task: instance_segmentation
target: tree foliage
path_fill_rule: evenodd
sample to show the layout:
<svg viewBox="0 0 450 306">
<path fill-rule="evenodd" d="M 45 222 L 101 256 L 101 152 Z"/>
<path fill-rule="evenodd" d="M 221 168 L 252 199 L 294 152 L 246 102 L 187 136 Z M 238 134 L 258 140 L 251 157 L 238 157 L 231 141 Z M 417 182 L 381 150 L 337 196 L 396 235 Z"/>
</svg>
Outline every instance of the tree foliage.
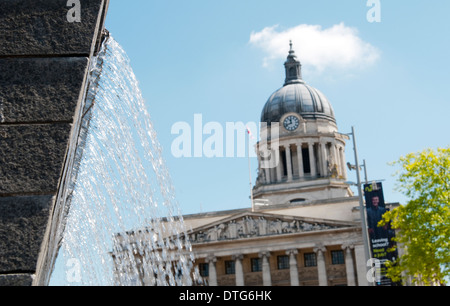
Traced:
<svg viewBox="0 0 450 306">
<path fill-rule="evenodd" d="M 388 263 L 388 275 L 395 281 L 400 281 L 402 273 L 412 277 L 415 283 L 426 285 L 442 284 L 445 278 L 450 276 L 450 148 L 433 150 L 428 149 L 418 153 L 412 153 L 400 158 L 394 165 L 399 165 L 397 189 L 406 195 L 409 200 L 407 204 L 385 214 L 379 225 L 383 225 L 392 222 L 392 227 L 398 231 L 395 239 L 402 248 L 404 252 L 396 262 Z"/>
</svg>

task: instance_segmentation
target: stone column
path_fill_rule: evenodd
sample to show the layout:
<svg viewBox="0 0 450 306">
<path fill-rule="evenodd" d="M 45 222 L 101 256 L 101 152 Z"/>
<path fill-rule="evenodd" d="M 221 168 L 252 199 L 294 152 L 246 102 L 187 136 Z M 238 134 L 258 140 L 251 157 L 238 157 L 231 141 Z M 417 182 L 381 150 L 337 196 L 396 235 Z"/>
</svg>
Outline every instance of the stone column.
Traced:
<svg viewBox="0 0 450 306">
<path fill-rule="evenodd" d="M 317 148 L 318 166 L 318 172 L 320 176 L 324 176 L 323 165 L 323 161 L 322 156 L 323 158 L 322 149 L 322 145 L 319 141 L 319 143 L 317 143 Z"/>
<path fill-rule="evenodd" d="M 320 158 L 321 164 L 321 176 L 324 177 L 328 177 L 328 168 L 327 163 L 328 157 L 327 159 L 326 144 L 322 142 L 319 145 L 320 150 L 319 151 Z"/>
<path fill-rule="evenodd" d="M 355 247 L 352 245 L 343 245 L 342 248 L 345 252 L 345 260 L 347 279 L 347 285 L 350 286 L 356 286 L 355 274 L 354 265 L 353 254 L 352 249 Z"/>
<path fill-rule="evenodd" d="M 269 259 L 270 257 L 270 252 L 261 252 L 259 255 L 260 258 L 262 258 L 262 263 L 263 285 L 266 286 L 271 286 L 271 275 Z"/>
<path fill-rule="evenodd" d="M 285 253 L 290 256 L 289 265 L 290 263 L 290 274 L 291 286 L 299 286 L 299 276 L 297 258 L 298 250 L 294 249 L 293 250 L 289 250 Z"/>
<path fill-rule="evenodd" d="M 324 252 L 326 252 L 326 248 L 323 246 L 319 246 L 314 249 L 314 251 L 317 255 L 317 262 L 318 272 L 319 286 L 328 286 L 327 274 L 326 269 L 326 265 L 325 261 Z"/>
<path fill-rule="evenodd" d="M 244 276 L 242 263 L 243 257 L 242 253 L 238 255 L 234 255 L 233 258 L 234 261 L 235 259 L 235 272 L 236 282 L 236 286 L 244 286 Z"/>
<path fill-rule="evenodd" d="M 293 180 L 292 161 L 291 154 L 291 150 L 290 145 L 286 145 L 288 146 L 285 146 L 286 150 L 286 155 L 287 173 L 287 179 L 289 182 Z"/>
<path fill-rule="evenodd" d="M 344 179 L 347 179 L 347 168 L 345 162 L 345 151 L 344 147 L 340 147 L 338 151 L 339 151 L 339 155 L 341 162 L 342 175 Z"/>
<path fill-rule="evenodd" d="M 266 183 L 269 184 L 271 183 L 271 176 L 270 171 L 271 173 L 270 169 L 271 170 L 270 168 L 265 168 L 267 169 L 264 169 L 266 176 Z"/>
<path fill-rule="evenodd" d="M 338 157 L 336 145 L 335 143 L 332 143 L 331 147 L 332 155 L 332 159 L 331 159 L 333 164 L 331 166 L 337 165 L 336 166 L 338 170 L 338 174 L 337 177 L 338 179 L 340 175 L 342 175 L 341 171 L 340 162 L 340 158 Z"/>
<path fill-rule="evenodd" d="M 279 162 L 276 168 L 277 182 L 281 182 L 282 180 L 282 169 L 283 165 L 282 164 L 281 151 L 281 147 L 279 147 L 277 151 L 278 157 Z"/>
<path fill-rule="evenodd" d="M 303 178 L 304 176 L 303 156 L 302 153 L 302 144 L 297 144 L 297 156 L 298 160 L 299 174 L 299 178 Z"/>
<path fill-rule="evenodd" d="M 209 272 L 209 286 L 218 286 L 217 279 L 216 265 L 217 259 L 215 256 L 211 256 L 205 259 L 208 264 Z"/>
<path fill-rule="evenodd" d="M 265 173 L 262 167 L 260 166 L 262 165 L 261 161 L 261 157 L 259 153 L 259 152 L 258 148 L 256 151 L 257 155 L 258 165 L 258 174 L 257 181 L 260 177 L 264 176 L 265 178 L 264 183 L 266 179 L 266 177 Z"/>
<path fill-rule="evenodd" d="M 315 158 L 314 155 L 314 147 L 313 143 L 308 143 L 309 149 L 310 168 L 311 172 L 311 176 L 313 177 L 317 175 L 316 164 Z"/>
</svg>

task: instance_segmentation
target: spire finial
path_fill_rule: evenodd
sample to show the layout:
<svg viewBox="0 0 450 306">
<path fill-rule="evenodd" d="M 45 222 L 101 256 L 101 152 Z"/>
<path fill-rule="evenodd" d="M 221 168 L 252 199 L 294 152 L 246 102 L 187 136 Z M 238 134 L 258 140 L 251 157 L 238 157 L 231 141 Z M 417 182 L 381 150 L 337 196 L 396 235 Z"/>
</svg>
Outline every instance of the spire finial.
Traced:
<svg viewBox="0 0 450 306">
<path fill-rule="evenodd" d="M 293 51 L 293 47 L 292 40 L 290 40 L 290 51 Z"/>
</svg>

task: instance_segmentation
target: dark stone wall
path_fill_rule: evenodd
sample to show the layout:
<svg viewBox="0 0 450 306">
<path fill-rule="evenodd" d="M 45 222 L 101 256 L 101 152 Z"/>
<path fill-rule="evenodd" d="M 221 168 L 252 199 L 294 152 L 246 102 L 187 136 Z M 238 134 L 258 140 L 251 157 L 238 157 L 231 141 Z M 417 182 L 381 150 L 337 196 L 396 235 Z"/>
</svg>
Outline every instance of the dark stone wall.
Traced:
<svg viewBox="0 0 450 306">
<path fill-rule="evenodd" d="M 57 252 L 60 238 L 57 234 L 61 219 L 68 208 L 60 207 L 64 199 L 64 189 L 70 176 L 81 122 L 81 111 L 83 107 L 91 58 L 98 51 L 101 44 L 104 22 L 109 0 L 82 0 L 78 1 L 56 0 L 0 0 L 0 286 L 11 285 L 44 285 L 48 282 Z M 67 13 L 75 11 L 72 2 L 80 2 L 79 18 L 72 23 Z"/>
<path fill-rule="evenodd" d="M 29 56 L 69 56 L 80 55 L 89 56 L 100 43 L 100 39 L 97 26 L 104 22 L 104 10 L 106 1 L 98 0 L 80 0 L 80 22 L 69 22 L 67 16 L 73 7 L 68 0 L 0 0 L 0 23 L 2 31 L 0 33 L 0 55 Z"/>
<path fill-rule="evenodd" d="M 88 57 L 81 57 L 77 58 L 73 57 L 66 58 L 60 57 L 53 58 L 42 58 L 38 60 L 34 58 L 8 58 L 0 59 L 0 65 L 2 69 L 0 76 L 0 89 L 2 93 L 2 106 L 0 123 L 25 123 L 72 122 L 80 92 L 75 89 L 81 87 L 85 76 L 88 63 Z"/>
</svg>

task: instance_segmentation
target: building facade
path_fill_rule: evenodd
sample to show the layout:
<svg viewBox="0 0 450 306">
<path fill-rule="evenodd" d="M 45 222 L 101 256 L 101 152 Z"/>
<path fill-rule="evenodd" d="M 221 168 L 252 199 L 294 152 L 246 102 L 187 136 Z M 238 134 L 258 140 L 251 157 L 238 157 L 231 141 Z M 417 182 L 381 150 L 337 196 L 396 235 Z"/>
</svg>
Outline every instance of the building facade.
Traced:
<svg viewBox="0 0 450 306">
<path fill-rule="evenodd" d="M 305 207 L 290 204 L 275 208 L 268 208 L 254 212 L 247 210 L 209 213 L 204 215 L 186 216 L 185 220 L 187 224 L 202 222 L 207 224 L 190 231 L 189 238 L 192 245 L 200 275 L 212 286 L 303 286 L 366 285 L 366 266 L 360 226 L 359 222 L 348 220 L 338 220 L 304 217 L 315 210 L 330 209 L 330 207 L 347 210 L 356 218 L 358 213 L 354 208 L 357 204 L 357 199 L 332 202 L 317 201 Z M 214 219 L 218 221 L 209 222 Z"/>
<path fill-rule="evenodd" d="M 261 138 L 256 147 L 259 162 L 258 175 L 253 191 L 255 205 L 252 209 L 185 216 L 184 221 L 191 230 L 189 236 L 201 276 L 212 286 L 270 286 L 299 286 L 369 285 L 366 278 L 367 270 L 361 227 L 358 198 L 354 196 L 346 181 L 347 177 L 345 154 L 347 135 L 339 133 L 333 108 L 325 95 L 305 82 L 302 77 L 302 66 L 291 45 L 285 65 L 285 84 L 270 96 L 261 113 Z"/>
<path fill-rule="evenodd" d="M 302 67 L 296 56 L 292 44 L 285 64 L 285 81 L 283 86 L 272 94 L 263 108 L 261 119 L 261 139 L 256 146 L 259 164 L 257 181 L 253 189 L 254 208 L 214 212 L 184 216 L 184 222 L 188 229 L 186 237 L 190 242 L 198 271 L 207 284 L 216 286 L 367 286 L 367 266 L 364 248 L 358 198 L 354 196 L 347 182 L 345 149 L 348 136 L 339 132 L 332 105 L 323 93 L 307 84 L 302 77 Z"/>
</svg>

